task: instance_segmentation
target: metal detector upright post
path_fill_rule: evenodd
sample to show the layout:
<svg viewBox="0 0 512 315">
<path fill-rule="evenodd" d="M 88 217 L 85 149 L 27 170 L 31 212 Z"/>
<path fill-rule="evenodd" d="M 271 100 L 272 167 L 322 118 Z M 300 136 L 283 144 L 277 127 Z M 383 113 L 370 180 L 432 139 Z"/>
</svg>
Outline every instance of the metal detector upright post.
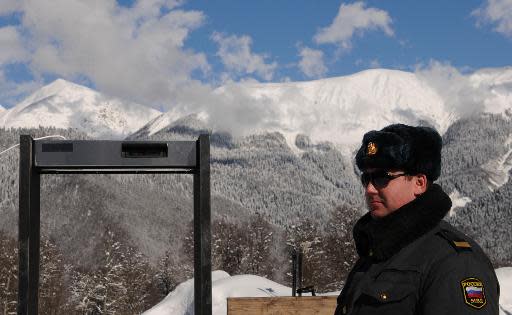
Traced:
<svg viewBox="0 0 512 315">
<path fill-rule="evenodd" d="M 208 135 L 200 135 L 197 141 L 150 142 L 132 141 L 94 141 L 90 140 L 62 141 L 34 140 L 30 135 L 20 135 L 19 197 L 19 259 L 18 282 L 18 315 L 38 315 L 38 305 L 40 240 L 40 174 L 129 174 L 172 173 L 193 174 L 194 186 L 194 294 L 195 315 L 212 315 L 211 282 L 210 164 L 210 144 Z"/>
<path fill-rule="evenodd" d="M 292 248 L 292 296 L 296 297 L 297 291 L 298 289 L 302 288 L 302 260 L 303 256 L 302 249 L 293 247 L 295 248 Z"/>
</svg>

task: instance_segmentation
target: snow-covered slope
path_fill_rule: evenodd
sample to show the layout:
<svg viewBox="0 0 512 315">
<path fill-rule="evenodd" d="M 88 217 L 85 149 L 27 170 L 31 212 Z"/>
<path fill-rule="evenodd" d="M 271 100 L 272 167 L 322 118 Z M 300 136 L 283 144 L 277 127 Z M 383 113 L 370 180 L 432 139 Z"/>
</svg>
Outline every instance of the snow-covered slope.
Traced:
<svg viewBox="0 0 512 315">
<path fill-rule="evenodd" d="M 491 191 L 496 189 L 502 186 L 509 181 L 509 173 L 512 168 L 512 136 L 504 144 L 507 150 L 503 155 L 493 159 L 481 166 L 482 170 L 488 175 L 489 181 L 489 188 Z"/>
<path fill-rule="evenodd" d="M 504 267 L 496 269 L 496 273 L 500 284 L 500 297 L 499 301 L 500 305 L 500 315 L 507 315 L 512 313 L 512 267 Z"/>
<path fill-rule="evenodd" d="M 460 192 L 456 189 L 450 193 L 449 196 L 452 202 L 452 206 L 448 214 L 449 217 L 456 215 L 456 209 L 458 208 L 462 208 L 468 203 L 472 200 L 468 197 L 461 196 Z"/>
<path fill-rule="evenodd" d="M 208 126 L 207 121 L 207 117 L 203 114 L 194 113 L 180 117 L 179 114 L 174 113 L 173 111 L 169 111 L 160 115 L 154 119 L 149 122 L 140 129 L 131 135 L 129 138 L 133 138 L 135 139 L 139 138 L 153 135 L 157 133 L 177 128 L 188 128 L 193 129 L 198 131 L 207 130 L 211 130 Z"/>
<path fill-rule="evenodd" d="M 4 110 L 5 112 L 5 109 L 1 104 L 0 107 L 0 112 L 1 114 Z"/>
<path fill-rule="evenodd" d="M 412 124 L 416 124 L 424 121 L 444 132 L 454 119 L 452 112 L 447 112 L 442 101 L 434 91 L 417 79 L 414 74 L 400 71 L 378 69 L 360 72 L 349 76 L 319 80 L 310 82 L 251 85 L 244 85 L 250 95 L 256 98 L 273 100 L 279 107 L 283 117 L 288 119 L 282 122 L 283 127 L 291 130 L 298 129 L 314 138 L 318 138 L 322 140 L 334 140 L 339 143 L 350 143 L 360 140 L 360 134 L 370 128 L 379 128 L 394 122 L 402 122 Z"/>
<path fill-rule="evenodd" d="M 9 127 L 27 127 L 50 126 L 61 128 L 75 128 L 93 137 L 114 138 L 121 138 L 137 130 L 150 120 L 161 114 L 159 111 L 137 104 L 123 101 L 112 97 L 105 96 L 91 89 L 64 80 L 59 79 L 33 93 L 20 103 L 10 109 L 0 112 L 0 126 Z"/>
<path fill-rule="evenodd" d="M 378 69 L 360 72 L 352 75 L 306 82 L 266 83 L 243 83 L 218 88 L 215 92 L 222 104 L 222 96 L 227 102 L 237 98 L 242 99 L 240 107 L 251 106 L 248 110 L 261 118 L 255 129 L 257 131 L 278 131 L 285 135 L 289 143 L 293 144 L 298 133 L 309 135 L 314 142 L 329 141 L 343 146 L 347 144 L 353 145 L 359 142 L 363 133 L 368 130 L 380 128 L 388 124 L 399 122 L 410 124 L 426 123 L 437 128 L 442 132 L 458 117 L 447 109 L 441 97 L 413 73 L 391 70 Z M 160 119 L 145 127 L 151 135 L 166 127 L 164 121 L 169 123 L 175 120 L 175 116 L 165 119 Z M 210 125 L 214 128 L 221 128 L 230 123 L 217 113 L 207 112 L 206 116 L 210 117 Z M 216 125 L 220 120 L 223 125 Z"/>
</svg>

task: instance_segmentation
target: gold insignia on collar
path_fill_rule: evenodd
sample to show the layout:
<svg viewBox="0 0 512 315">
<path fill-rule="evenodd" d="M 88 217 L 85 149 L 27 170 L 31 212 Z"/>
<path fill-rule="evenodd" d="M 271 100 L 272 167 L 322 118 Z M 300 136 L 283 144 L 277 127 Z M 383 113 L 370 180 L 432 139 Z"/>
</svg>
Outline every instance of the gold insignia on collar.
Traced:
<svg viewBox="0 0 512 315">
<path fill-rule="evenodd" d="M 373 142 L 369 142 L 367 146 L 367 155 L 370 156 L 374 155 L 376 154 L 378 150 L 377 145 Z"/>
</svg>

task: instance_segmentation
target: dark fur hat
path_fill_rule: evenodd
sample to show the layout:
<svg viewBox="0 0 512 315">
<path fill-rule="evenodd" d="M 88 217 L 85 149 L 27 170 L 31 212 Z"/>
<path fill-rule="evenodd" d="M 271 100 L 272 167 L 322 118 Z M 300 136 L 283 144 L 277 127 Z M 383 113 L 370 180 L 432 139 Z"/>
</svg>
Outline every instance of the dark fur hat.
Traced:
<svg viewBox="0 0 512 315">
<path fill-rule="evenodd" d="M 356 155 L 356 164 L 360 170 L 371 168 L 396 169 L 403 170 L 410 174 L 425 174 L 429 180 L 434 181 L 439 177 L 441 166 L 441 158 L 442 138 L 435 129 L 427 127 L 414 127 L 402 124 L 394 124 L 386 127 L 379 131 L 371 131 L 365 134 L 363 138 L 362 145 Z"/>
</svg>

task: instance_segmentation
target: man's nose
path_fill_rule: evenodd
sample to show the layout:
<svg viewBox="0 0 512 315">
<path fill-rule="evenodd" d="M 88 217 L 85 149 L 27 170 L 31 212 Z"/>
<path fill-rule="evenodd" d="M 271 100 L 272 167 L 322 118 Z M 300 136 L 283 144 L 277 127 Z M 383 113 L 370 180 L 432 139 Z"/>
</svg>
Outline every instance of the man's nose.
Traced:
<svg viewBox="0 0 512 315">
<path fill-rule="evenodd" d="M 377 190 L 373 184 L 371 180 L 366 186 L 365 189 L 366 194 L 376 194 L 377 192 Z"/>
</svg>

